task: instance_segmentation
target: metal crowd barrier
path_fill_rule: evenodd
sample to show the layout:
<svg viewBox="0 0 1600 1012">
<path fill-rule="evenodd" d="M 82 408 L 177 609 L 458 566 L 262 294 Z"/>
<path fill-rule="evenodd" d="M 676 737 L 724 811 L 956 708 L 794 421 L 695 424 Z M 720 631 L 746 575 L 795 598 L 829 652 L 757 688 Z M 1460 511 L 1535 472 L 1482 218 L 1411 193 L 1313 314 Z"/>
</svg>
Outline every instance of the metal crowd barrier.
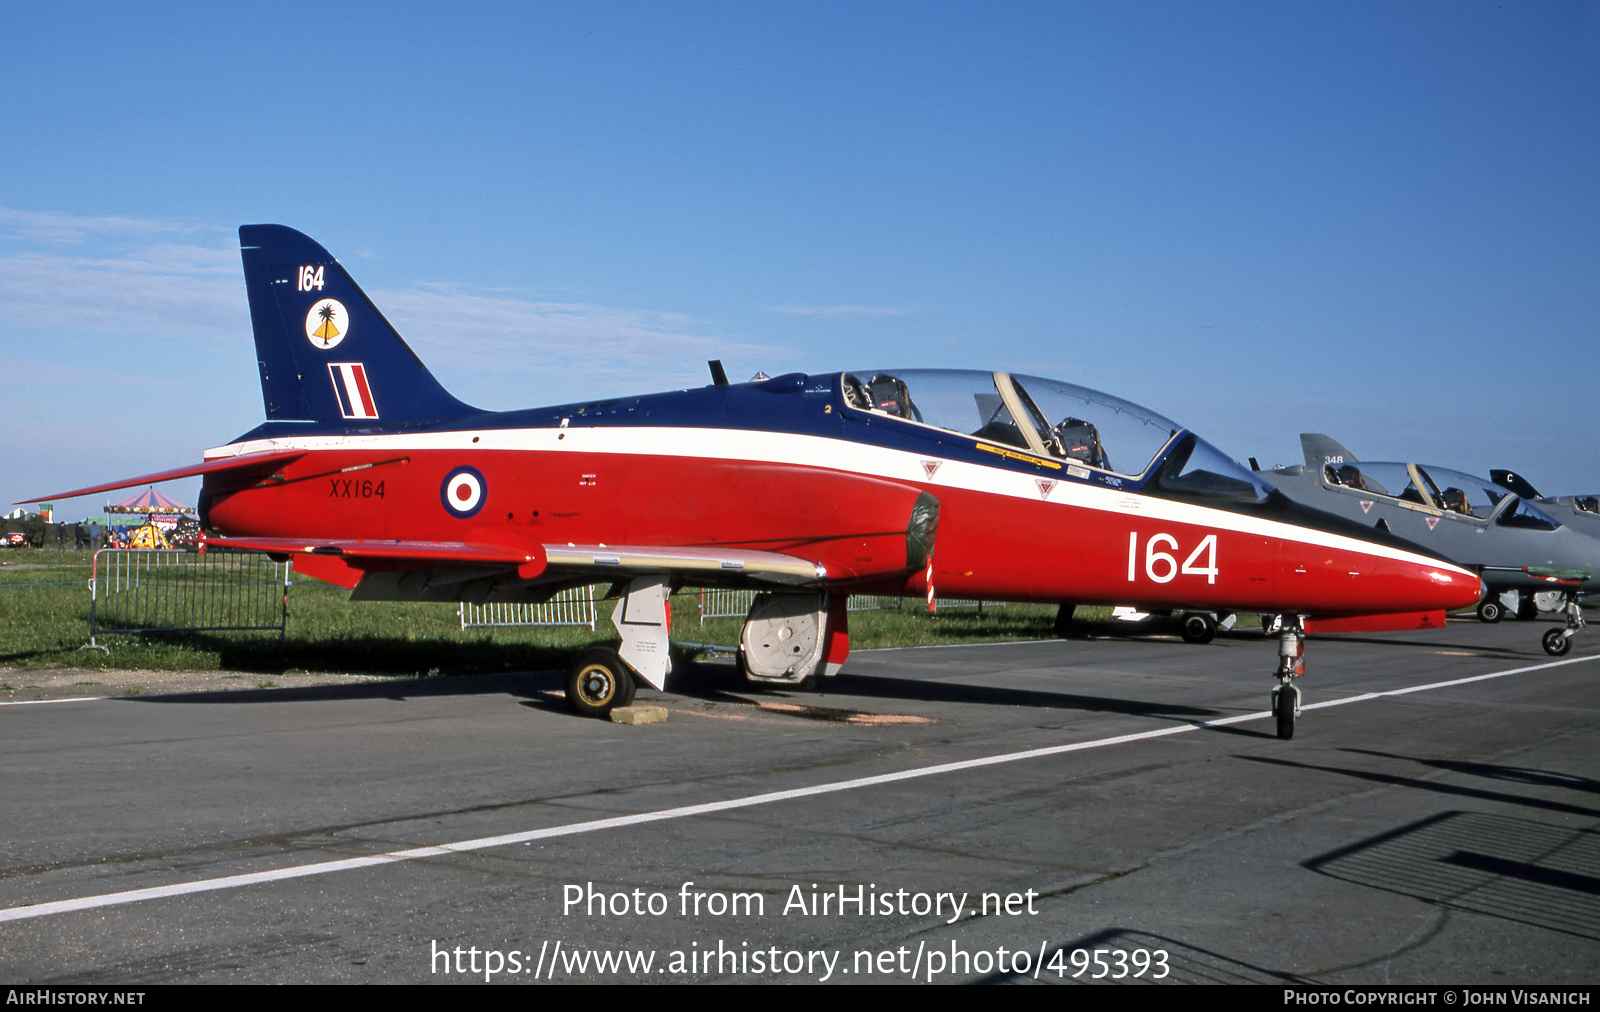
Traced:
<svg viewBox="0 0 1600 1012">
<path fill-rule="evenodd" d="M 513 603 L 459 604 L 458 613 L 462 629 L 486 627 L 521 626 L 586 626 L 592 630 L 596 628 L 598 616 L 594 585 L 562 592 L 549 602 L 541 604 Z M 699 624 L 703 626 L 708 619 L 746 617 L 758 591 L 703 588 L 697 592 Z M 851 595 L 848 606 L 848 611 L 903 610 L 906 599 L 892 596 Z M 1003 602 L 938 598 L 937 605 L 940 610 L 976 608 L 981 616 L 984 606 L 1000 606 Z"/>
<path fill-rule="evenodd" d="M 559 592 L 548 602 L 540 604 L 518 603 L 494 603 L 476 604 L 461 602 L 458 611 L 462 629 L 485 627 L 514 626 L 587 626 L 591 631 L 597 627 L 597 610 L 594 585 Z"/>
<path fill-rule="evenodd" d="M 978 599 L 960 599 L 936 597 L 937 611 L 945 611 L 967 609 L 976 609 L 979 615 L 982 615 L 985 607 L 1003 607 L 1007 602 L 976 600 Z"/>
<path fill-rule="evenodd" d="M 883 610 L 902 611 L 908 599 L 894 596 L 870 595 L 852 595 L 849 599 L 847 605 L 847 611 L 864 611 Z"/>
<path fill-rule="evenodd" d="M 284 636 L 288 615 L 289 564 L 274 562 L 264 553 L 213 550 L 205 554 L 177 550 L 105 549 L 94 552 L 91 567 L 88 647 L 107 649 L 95 641 L 97 635 L 182 631 L 275 631 Z"/>
<path fill-rule="evenodd" d="M 737 590 L 703 588 L 699 590 L 699 624 L 703 626 L 707 619 L 738 617 L 742 618 L 747 615 L 754 601 L 757 591 L 753 590 Z"/>
<path fill-rule="evenodd" d="M 751 590 L 702 589 L 699 593 L 699 616 L 702 627 L 708 618 L 743 618 L 749 611 L 757 591 Z M 851 612 L 881 610 L 902 611 L 908 600 L 920 605 L 920 600 L 880 595 L 851 595 L 846 609 Z M 1004 602 L 946 598 L 936 598 L 937 610 L 976 609 L 981 616 L 985 607 L 1003 606 Z"/>
</svg>

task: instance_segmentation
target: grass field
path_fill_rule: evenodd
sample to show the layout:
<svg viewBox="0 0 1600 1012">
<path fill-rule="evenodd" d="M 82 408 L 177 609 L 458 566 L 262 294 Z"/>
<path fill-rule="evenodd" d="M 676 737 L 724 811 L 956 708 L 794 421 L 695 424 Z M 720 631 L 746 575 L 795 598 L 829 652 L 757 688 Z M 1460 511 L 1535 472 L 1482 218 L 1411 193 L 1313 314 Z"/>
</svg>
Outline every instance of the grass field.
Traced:
<svg viewBox="0 0 1600 1012">
<path fill-rule="evenodd" d="M 290 593 L 287 634 L 252 632 L 174 633 L 96 636 L 110 651 L 80 649 L 87 641 L 89 554 L 71 551 L 12 549 L 0 556 L 0 666 L 19 668 L 96 668 L 236 671 L 257 673 L 336 672 L 408 676 L 564 667 L 573 654 L 590 644 L 617 640 L 607 618 L 612 603 L 603 604 L 597 629 L 536 627 L 461 630 L 455 604 L 351 603 L 342 589 L 296 578 Z M 1051 638 L 1056 611 L 1054 605 L 1009 605 L 928 615 L 921 601 L 908 598 L 902 611 L 852 611 L 850 619 L 854 649 Z M 736 643 L 742 619 L 713 619 L 699 625 L 696 595 L 691 591 L 673 597 L 674 640 L 728 646 Z M 1176 632 L 1158 625 L 1141 625 L 1139 632 Z"/>
</svg>

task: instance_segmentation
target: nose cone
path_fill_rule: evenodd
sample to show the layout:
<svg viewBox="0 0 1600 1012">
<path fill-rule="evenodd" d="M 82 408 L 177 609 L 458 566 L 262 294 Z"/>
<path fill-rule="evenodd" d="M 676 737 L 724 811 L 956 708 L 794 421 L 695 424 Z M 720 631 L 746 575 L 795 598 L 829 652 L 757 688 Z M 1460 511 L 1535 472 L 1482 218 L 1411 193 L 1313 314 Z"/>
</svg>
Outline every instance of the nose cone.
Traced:
<svg viewBox="0 0 1600 1012">
<path fill-rule="evenodd" d="M 1301 544 L 1288 555 L 1283 573 L 1284 584 L 1298 601 L 1293 610 L 1324 617 L 1451 611 L 1471 607 L 1482 597 L 1480 575 L 1416 549 L 1351 539 L 1336 546 Z"/>
<path fill-rule="evenodd" d="M 1448 611 L 1471 607 L 1481 598 L 1482 582 L 1479 574 L 1432 554 L 1429 548 L 1332 514 L 1285 500 L 1274 504 L 1276 514 L 1297 527 L 1294 538 L 1282 544 L 1281 586 L 1307 602 L 1301 613 L 1327 617 Z"/>
<path fill-rule="evenodd" d="M 1482 581 L 1479 575 L 1449 562 L 1424 555 L 1385 559 L 1377 567 L 1369 588 L 1383 603 L 1373 611 L 1453 611 L 1472 607 L 1482 596 Z"/>
<path fill-rule="evenodd" d="M 1450 611 L 1472 607 L 1483 595 L 1483 585 L 1481 577 L 1475 573 L 1448 563 L 1441 563 L 1424 567 L 1424 578 L 1430 583 L 1439 603 L 1437 607 Z"/>
</svg>

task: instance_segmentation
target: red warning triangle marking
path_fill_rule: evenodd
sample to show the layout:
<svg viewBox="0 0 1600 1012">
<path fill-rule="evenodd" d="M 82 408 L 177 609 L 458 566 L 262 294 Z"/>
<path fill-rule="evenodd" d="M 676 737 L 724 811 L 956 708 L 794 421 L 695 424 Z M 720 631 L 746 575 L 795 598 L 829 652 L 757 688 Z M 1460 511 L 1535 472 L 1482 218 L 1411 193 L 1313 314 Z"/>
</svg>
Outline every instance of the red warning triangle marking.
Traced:
<svg viewBox="0 0 1600 1012">
<path fill-rule="evenodd" d="M 1431 516 L 1426 518 L 1427 524 L 1431 530 L 1435 528 L 1440 518 Z"/>
<path fill-rule="evenodd" d="M 1048 499 L 1057 482 L 1053 480 L 1040 479 L 1036 479 L 1036 483 L 1042 499 Z"/>
<path fill-rule="evenodd" d="M 1374 501 L 1368 500 L 1364 500 L 1359 502 L 1364 514 L 1367 513 L 1374 504 Z"/>
<path fill-rule="evenodd" d="M 943 461 L 923 459 L 921 463 L 929 480 L 932 480 Z"/>
</svg>

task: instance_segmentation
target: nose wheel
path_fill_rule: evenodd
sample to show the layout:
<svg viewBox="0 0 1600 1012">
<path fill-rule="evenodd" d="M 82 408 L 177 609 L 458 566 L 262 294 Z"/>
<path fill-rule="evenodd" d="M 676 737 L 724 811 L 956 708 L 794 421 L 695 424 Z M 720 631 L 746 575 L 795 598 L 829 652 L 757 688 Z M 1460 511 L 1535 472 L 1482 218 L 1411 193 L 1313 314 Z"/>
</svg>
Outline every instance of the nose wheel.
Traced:
<svg viewBox="0 0 1600 1012">
<path fill-rule="evenodd" d="M 1277 736 L 1283 740 L 1293 739 L 1296 720 L 1299 714 L 1301 694 L 1297 686 L 1289 682 L 1273 688 L 1271 695 L 1271 709 L 1275 719 Z"/>
<path fill-rule="evenodd" d="M 1304 675 L 1305 632 L 1299 615 L 1276 617 L 1271 628 L 1277 631 L 1279 642 L 1277 669 L 1275 673 L 1278 683 L 1271 691 L 1270 708 L 1275 720 L 1277 736 L 1283 740 L 1292 739 L 1301 707 L 1301 693 L 1294 680 Z"/>
<path fill-rule="evenodd" d="M 1571 639 L 1566 629 L 1550 629 L 1542 636 L 1542 646 L 1545 652 L 1552 656 L 1563 656 L 1569 652 L 1571 647 Z"/>
<path fill-rule="evenodd" d="M 1579 630 L 1587 625 L 1578 602 L 1577 590 L 1569 590 L 1564 593 L 1564 610 L 1566 621 L 1564 628 L 1548 630 L 1542 637 L 1542 647 L 1547 654 L 1553 656 L 1563 656 L 1570 651 L 1573 638 Z"/>
</svg>

